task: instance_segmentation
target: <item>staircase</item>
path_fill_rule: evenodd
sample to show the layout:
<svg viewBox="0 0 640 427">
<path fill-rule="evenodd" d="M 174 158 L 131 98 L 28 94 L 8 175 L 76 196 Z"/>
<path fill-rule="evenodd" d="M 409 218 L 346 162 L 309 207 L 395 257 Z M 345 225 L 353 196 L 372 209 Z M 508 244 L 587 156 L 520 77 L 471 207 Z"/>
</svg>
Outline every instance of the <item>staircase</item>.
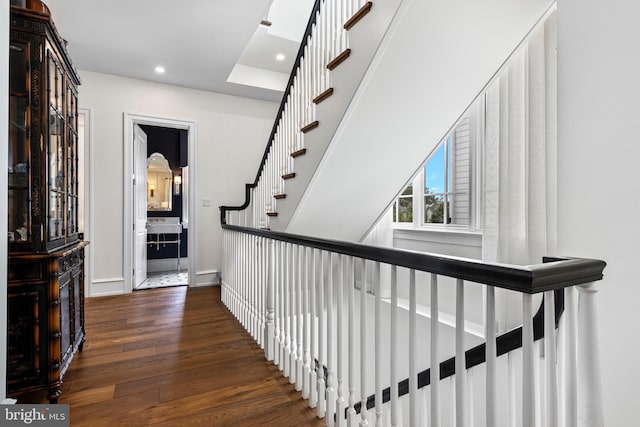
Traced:
<svg viewBox="0 0 640 427">
<path fill-rule="evenodd" d="M 377 3 L 361 0 L 317 0 L 286 90 L 256 178 L 253 183 L 247 184 L 246 202 L 240 207 L 225 207 L 224 211 L 232 213 L 225 220 L 255 227 L 282 230 L 286 228 L 298 204 L 329 144 L 343 115 L 362 79 L 402 0 L 391 0 Z"/>
<path fill-rule="evenodd" d="M 577 425 L 578 418 L 599 426 L 602 419 L 593 300 L 605 263 L 598 260 L 560 258 L 525 267 L 352 244 L 361 238 L 432 146 L 436 145 L 549 6 L 549 1 L 531 0 L 514 5 L 505 1 L 446 3 L 406 0 L 389 7 L 380 28 L 372 25 L 378 4 L 330 0 L 317 2 L 255 182 L 247 185 L 246 200 L 242 206 L 220 208 L 224 232 L 222 296 L 226 305 L 301 393 L 327 425 L 368 425 L 370 418 L 378 425 L 486 425 Z M 523 326 L 498 336 L 496 329 L 495 289 L 516 291 L 522 307 Z M 484 322 L 479 333 L 468 326 L 464 304 L 480 304 Z M 359 60 L 359 39 L 370 33 L 381 36 Z M 453 314 L 442 311 L 443 294 L 456 296 Z M 533 294 L 542 294 L 544 303 L 535 314 Z M 380 269 L 387 264 L 391 270 L 390 282 L 381 278 Z M 429 284 L 416 284 L 416 272 L 431 277 Z M 452 69 L 440 69 L 432 64 L 456 64 Z M 398 297 L 400 289 L 408 289 L 406 301 Z M 483 294 L 482 302 L 470 296 Z"/>
</svg>

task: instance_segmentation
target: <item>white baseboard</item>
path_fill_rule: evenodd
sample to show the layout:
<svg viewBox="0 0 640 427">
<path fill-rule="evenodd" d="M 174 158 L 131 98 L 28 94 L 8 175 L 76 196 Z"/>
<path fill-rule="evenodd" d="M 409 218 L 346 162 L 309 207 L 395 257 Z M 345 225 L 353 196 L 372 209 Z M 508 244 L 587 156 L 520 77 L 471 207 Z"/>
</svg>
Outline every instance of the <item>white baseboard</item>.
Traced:
<svg viewBox="0 0 640 427">
<path fill-rule="evenodd" d="M 196 272 L 196 283 L 191 285 L 191 287 L 199 287 L 216 285 L 220 285 L 220 277 L 217 270 L 212 270 L 208 271 Z"/>
<path fill-rule="evenodd" d="M 111 278 L 94 280 L 90 285 L 87 294 L 88 297 L 93 297 L 108 296 L 115 295 L 124 294 L 124 277 L 119 277 L 117 278 Z"/>
</svg>

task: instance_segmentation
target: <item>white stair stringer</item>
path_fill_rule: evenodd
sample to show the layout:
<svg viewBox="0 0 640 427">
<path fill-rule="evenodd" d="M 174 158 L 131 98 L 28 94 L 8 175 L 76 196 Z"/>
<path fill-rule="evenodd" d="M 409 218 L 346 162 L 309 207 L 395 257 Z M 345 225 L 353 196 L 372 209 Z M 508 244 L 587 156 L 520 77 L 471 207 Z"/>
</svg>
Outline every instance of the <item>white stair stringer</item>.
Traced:
<svg viewBox="0 0 640 427">
<path fill-rule="evenodd" d="M 295 178 L 286 180 L 280 193 L 286 193 L 286 198 L 274 201 L 278 215 L 269 219 L 269 229 L 279 231 L 285 231 L 300 200 L 337 129 L 339 124 L 376 52 L 401 2 L 407 0 L 375 0 L 370 12 L 348 31 L 351 54 L 346 60 L 331 72 L 331 86 L 334 90 L 333 94 L 316 106 L 316 118 L 319 122 L 319 126 L 304 135 L 305 154 L 294 159 Z"/>
<path fill-rule="evenodd" d="M 287 194 L 296 195 L 287 201 L 287 213 L 278 219 L 280 228 L 290 233 L 350 241 L 359 241 L 406 183 L 407 177 L 413 174 L 491 79 L 496 72 L 552 4 L 553 0 L 525 0 L 517 2 L 501 0 L 442 2 L 434 0 L 403 0 L 363 80 L 337 129 L 329 146 L 317 167 L 313 167 L 318 160 L 314 157 L 303 162 L 315 162 L 310 166 L 296 159 L 296 173 L 305 176 L 295 186 L 287 184 Z M 370 25 L 363 25 L 352 35 L 353 55 L 357 55 L 359 39 L 369 37 Z M 319 105 L 318 116 L 322 126 L 324 112 Z M 316 143 L 309 138 L 309 156 Z M 293 217 L 290 212 L 293 204 L 297 205 Z M 335 83 L 342 74 L 336 72 Z M 313 179 L 307 175 L 314 171 Z"/>
</svg>

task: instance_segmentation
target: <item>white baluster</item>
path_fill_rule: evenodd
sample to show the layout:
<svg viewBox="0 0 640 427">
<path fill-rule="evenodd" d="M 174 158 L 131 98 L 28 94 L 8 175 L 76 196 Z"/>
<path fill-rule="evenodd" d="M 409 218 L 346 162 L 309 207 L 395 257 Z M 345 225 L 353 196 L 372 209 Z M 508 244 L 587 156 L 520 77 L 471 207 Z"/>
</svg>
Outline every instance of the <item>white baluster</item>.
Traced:
<svg viewBox="0 0 640 427">
<path fill-rule="evenodd" d="M 347 415 L 347 426 L 354 427 L 357 425 L 357 415 L 355 409 L 356 398 L 355 395 L 355 374 L 356 370 L 355 355 L 355 346 L 357 334 L 355 320 L 355 300 L 354 296 L 355 290 L 355 263 L 353 258 L 349 258 L 348 267 L 348 280 L 346 285 L 348 294 L 348 322 L 349 326 L 348 335 L 348 365 L 349 401 L 348 403 L 349 407 Z"/>
<path fill-rule="evenodd" d="M 564 343 L 563 362 L 562 367 L 564 375 L 564 382 L 563 393 L 565 420 L 565 426 L 570 427 L 578 425 L 578 405 L 577 400 L 578 392 L 577 383 L 578 385 L 577 371 L 578 367 L 577 354 L 577 290 L 573 287 L 565 288 L 565 310 L 562 319 L 564 326 L 562 331 L 564 338 Z"/>
<path fill-rule="evenodd" d="M 284 368 L 283 373 L 285 377 L 289 377 L 291 368 L 290 362 L 291 350 L 291 276 L 290 272 L 291 268 L 291 261 L 289 258 L 291 251 L 291 245 L 285 242 L 284 247 L 284 287 L 284 295 L 285 299 L 284 304 Z"/>
<path fill-rule="evenodd" d="M 296 277 L 297 285 L 296 289 L 297 293 L 297 307 L 296 312 L 297 318 L 296 322 L 297 326 L 297 341 L 296 364 L 296 391 L 302 391 L 303 385 L 303 360 L 304 356 L 303 351 L 303 320 L 304 316 L 303 305 L 303 270 L 302 272 L 304 253 L 304 246 L 298 246 L 297 256 L 295 260 L 297 267 L 297 275 Z"/>
<path fill-rule="evenodd" d="M 409 303 L 410 307 L 409 318 L 409 390 L 410 412 L 410 425 L 414 426 L 418 424 L 417 385 L 417 376 L 418 372 L 417 365 L 417 320 L 416 275 L 415 270 L 411 269 L 409 279 Z"/>
<path fill-rule="evenodd" d="M 335 324 L 334 319 L 333 288 L 335 283 L 334 254 L 327 252 L 327 261 L 325 290 L 326 294 L 327 320 L 327 401 L 326 416 L 325 420 L 327 426 L 334 426 L 334 416 L 336 408 L 336 399 L 334 371 L 335 367 L 334 347 Z"/>
<path fill-rule="evenodd" d="M 432 427 L 440 427 L 440 388 L 439 341 L 439 326 L 440 328 L 439 315 L 438 275 L 431 273 L 430 324 L 430 394 L 430 422 Z M 487 424 L 487 426 L 492 426 L 496 424 Z"/>
<path fill-rule="evenodd" d="M 302 397 L 309 400 L 311 387 L 310 378 L 311 369 L 310 368 L 310 334 L 313 327 L 312 318 L 310 314 L 310 302 L 309 304 L 310 294 L 309 265 L 309 257 L 310 249 L 305 247 L 302 252 L 301 267 L 302 265 L 302 280 L 304 292 L 303 299 L 303 317 L 304 321 L 303 340 L 304 345 L 303 352 L 303 371 L 302 375 L 303 379 L 303 384 Z"/>
<path fill-rule="evenodd" d="M 289 373 L 289 380 L 290 384 L 296 384 L 296 363 L 297 341 L 296 318 L 297 294 L 296 289 L 297 285 L 296 274 L 296 264 L 297 245 L 289 244 L 290 250 L 288 256 L 289 270 L 288 268 L 289 282 L 288 290 L 289 296 L 289 311 L 290 333 Z"/>
<path fill-rule="evenodd" d="M 558 412 L 558 403 L 557 360 L 555 324 L 555 314 L 554 291 L 549 291 L 544 293 L 544 317 L 545 325 L 544 329 L 545 335 L 544 342 L 546 382 L 546 391 L 545 395 L 546 401 L 546 426 L 557 425 L 559 421 Z"/>
<path fill-rule="evenodd" d="M 373 276 L 373 280 L 375 299 L 374 322 L 374 327 L 375 331 L 374 336 L 375 356 L 375 403 L 376 427 L 382 427 L 383 419 L 383 411 L 382 392 L 383 388 L 382 367 L 382 345 L 383 341 L 382 332 L 382 319 L 381 296 L 381 286 L 380 263 L 375 261 Z"/>
<path fill-rule="evenodd" d="M 344 371 L 344 297 L 343 293 L 344 285 L 347 281 L 346 276 L 347 272 L 346 263 L 346 258 L 338 254 L 338 279 L 336 282 L 337 296 L 336 300 L 337 304 L 337 389 L 337 411 L 336 418 L 338 427 L 346 425 L 344 417 L 346 408 L 346 401 L 344 397 L 344 385 L 343 381 Z"/>
<path fill-rule="evenodd" d="M 465 333 L 464 318 L 464 283 L 462 279 L 457 279 L 456 294 L 456 348 L 455 367 L 456 389 L 456 418 L 458 427 L 463 427 L 467 425 L 467 411 L 466 396 L 467 392 L 466 377 L 465 350 L 465 342 L 464 337 Z"/>
<path fill-rule="evenodd" d="M 283 339 L 282 333 L 283 319 L 283 309 L 281 301 L 282 295 L 282 291 L 281 287 L 282 283 L 281 254 L 281 243 L 275 240 L 274 245 L 275 282 L 275 296 L 276 318 L 275 329 L 276 339 L 274 362 L 281 369 L 282 338 Z"/>
<path fill-rule="evenodd" d="M 495 289 L 493 286 L 486 286 L 486 322 L 485 326 L 486 348 L 486 426 L 497 426 L 497 390 L 496 386 L 497 380 L 497 373 L 496 366 L 497 358 L 496 335 Z"/>
<path fill-rule="evenodd" d="M 310 341 L 311 346 L 310 357 L 310 391 L 309 406 L 316 409 L 318 400 L 317 385 L 316 360 L 318 360 L 317 345 L 318 340 L 317 335 L 317 311 L 316 292 L 317 286 L 315 260 L 315 249 L 310 249 L 309 272 L 311 299 L 310 303 L 311 307 L 311 313 L 310 330 L 311 334 Z"/>
<path fill-rule="evenodd" d="M 360 389 L 361 397 L 360 426 L 368 426 L 367 401 L 367 378 L 368 374 L 367 369 L 367 338 L 368 332 L 367 317 L 366 266 L 366 262 L 364 259 L 360 259 L 360 276 L 361 280 L 360 287 L 360 354 L 361 358 L 360 362 L 361 374 L 361 391 Z"/>
<path fill-rule="evenodd" d="M 287 266 L 286 262 L 287 252 L 287 244 L 283 242 L 279 242 L 280 249 L 280 253 L 279 257 L 280 261 L 280 273 L 281 317 L 281 326 L 280 335 L 281 339 L 280 352 L 280 362 L 279 369 L 284 373 L 287 357 L 286 349 L 287 345 Z"/>
<path fill-rule="evenodd" d="M 600 360 L 600 354 L 598 330 L 598 323 L 595 296 L 599 289 L 597 283 L 592 283 L 585 285 L 579 286 L 578 329 L 578 426 L 600 427 L 604 425 Z"/>
<path fill-rule="evenodd" d="M 514 352 L 507 353 L 508 373 L 508 421 L 507 426 L 515 426 L 517 417 L 516 388 L 516 364 L 515 360 Z"/>
<path fill-rule="evenodd" d="M 326 411 L 326 402 L 324 372 L 324 367 L 326 363 L 325 354 L 325 319 L 324 296 L 324 289 L 323 258 L 323 251 L 318 251 L 316 262 L 317 262 L 316 267 L 317 281 L 318 285 L 317 290 L 319 320 L 318 337 L 319 341 L 317 378 L 318 386 L 318 391 L 317 414 L 319 418 L 324 418 Z"/>
<path fill-rule="evenodd" d="M 391 265 L 391 282 L 390 333 L 390 394 L 391 416 L 391 427 L 397 427 L 399 424 L 398 383 L 399 379 L 397 370 L 398 348 L 397 337 L 398 331 L 397 288 L 397 266 Z"/>
<path fill-rule="evenodd" d="M 535 406 L 534 359 L 535 361 L 533 331 L 533 320 L 532 295 L 528 294 L 523 294 L 523 376 L 522 405 L 523 411 L 522 415 L 523 421 L 523 427 L 536 427 Z"/>
<path fill-rule="evenodd" d="M 275 243 L 273 240 L 265 241 L 265 243 L 267 250 L 267 260 L 266 258 L 267 272 L 266 307 L 267 314 L 266 317 L 266 324 L 264 340 L 266 346 L 265 349 L 266 359 L 274 362 L 276 341 L 275 336 L 276 327 L 275 322 L 276 317 L 275 314 L 275 282 L 276 278 L 275 267 Z"/>
</svg>

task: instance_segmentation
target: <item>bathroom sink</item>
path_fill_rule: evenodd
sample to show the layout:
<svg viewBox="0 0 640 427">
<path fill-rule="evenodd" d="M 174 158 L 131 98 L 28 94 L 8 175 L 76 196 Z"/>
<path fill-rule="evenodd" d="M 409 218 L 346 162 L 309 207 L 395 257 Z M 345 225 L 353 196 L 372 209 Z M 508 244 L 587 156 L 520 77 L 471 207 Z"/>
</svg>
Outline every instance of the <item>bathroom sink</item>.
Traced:
<svg viewBox="0 0 640 427">
<path fill-rule="evenodd" d="M 147 234 L 178 234 L 182 233 L 182 225 L 179 221 L 179 217 L 156 217 L 152 218 L 148 218 L 147 227 Z"/>
</svg>

